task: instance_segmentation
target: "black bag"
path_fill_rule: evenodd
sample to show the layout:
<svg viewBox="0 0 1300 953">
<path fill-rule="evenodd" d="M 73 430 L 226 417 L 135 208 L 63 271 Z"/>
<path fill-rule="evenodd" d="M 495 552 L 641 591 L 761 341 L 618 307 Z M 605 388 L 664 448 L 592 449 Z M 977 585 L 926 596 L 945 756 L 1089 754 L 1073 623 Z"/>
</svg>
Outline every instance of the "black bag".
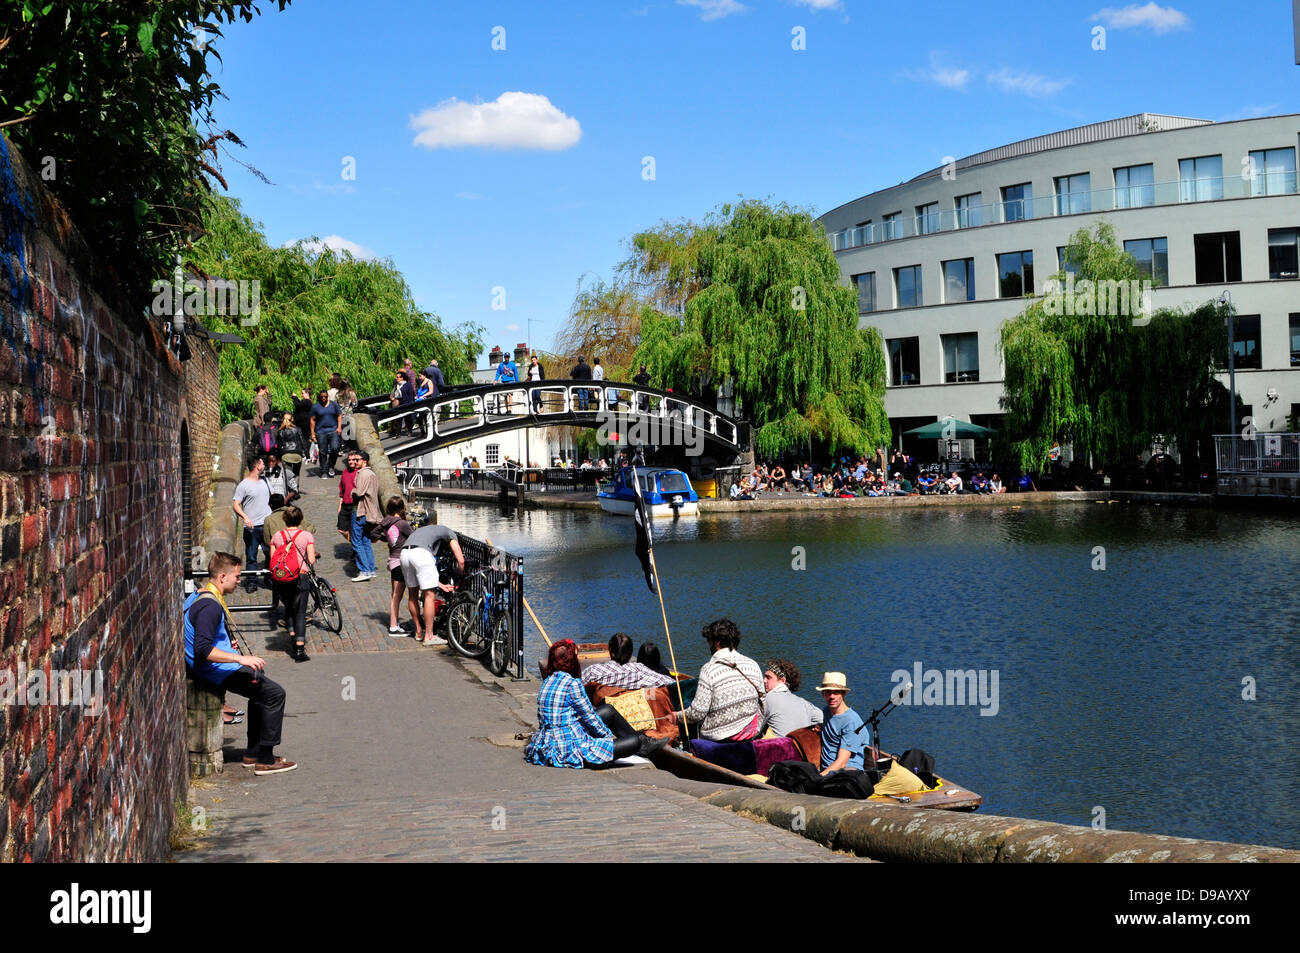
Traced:
<svg viewBox="0 0 1300 953">
<path fill-rule="evenodd" d="M 820 785 L 810 793 L 822 796 L 853 799 L 867 799 L 873 794 L 874 783 L 866 772 L 855 769 L 846 769 L 837 771 L 822 779 Z"/>
<path fill-rule="evenodd" d="M 798 794 L 819 793 L 815 789 L 823 781 L 816 766 L 808 762 L 800 760 L 789 760 L 775 763 L 768 771 L 768 784 L 785 791 Z"/>
<path fill-rule="evenodd" d="M 933 757 L 921 749 L 908 749 L 897 762 L 916 775 L 930 788 L 934 788 L 938 783 L 938 779 L 934 772 L 935 762 Z"/>
</svg>

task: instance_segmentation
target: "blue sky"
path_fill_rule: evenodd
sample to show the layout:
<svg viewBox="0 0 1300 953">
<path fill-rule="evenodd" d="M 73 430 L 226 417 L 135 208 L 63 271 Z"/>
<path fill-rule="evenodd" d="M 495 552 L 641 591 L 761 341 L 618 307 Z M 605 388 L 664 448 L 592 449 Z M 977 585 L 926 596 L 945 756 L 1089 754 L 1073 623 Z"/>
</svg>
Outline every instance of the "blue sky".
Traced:
<svg viewBox="0 0 1300 953">
<path fill-rule="evenodd" d="M 218 122 L 238 133 L 249 147 L 234 153 L 270 177 L 270 187 L 231 161 L 223 161 L 232 192 L 275 244 L 317 235 L 393 261 L 408 279 L 418 304 L 452 326 L 471 320 L 486 327 L 488 344 L 525 341 L 546 347 L 565 318 L 580 277 L 611 277 L 631 235 L 664 219 L 698 218 L 739 195 L 784 201 L 820 212 L 967 154 L 1059 129 L 1145 111 L 1223 120 L 1300 111 L 1289 4 L 1272 0 L 1228 13 L 1220 2 L 880 3 L 873 0 L 697 0 L 477 3 L 301 1 L 226 31 L 216 78 L 230 99 L 219 104 Z M 495 288 L 505 288 L 504 310 L 493 309 Z M 347 156 L 355 159 L 355 178 L 345 178 Z"/>
</svg>

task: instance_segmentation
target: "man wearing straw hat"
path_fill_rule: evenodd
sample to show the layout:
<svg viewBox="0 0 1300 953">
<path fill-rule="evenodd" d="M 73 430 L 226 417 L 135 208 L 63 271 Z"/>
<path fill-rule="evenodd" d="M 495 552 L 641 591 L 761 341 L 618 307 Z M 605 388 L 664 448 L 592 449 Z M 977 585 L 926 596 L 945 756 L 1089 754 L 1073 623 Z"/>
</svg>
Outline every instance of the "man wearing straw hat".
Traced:
<svg viewBox="0 0 1300 953">
<path fill-rule="evenodd" d="M 864 770 L 864 752 L 871 746 L 871 734 L 860 716 L 848 706 L 845 697 L 850 690 L 843 672 L 825 672 L 822 683 L 816 689 L 821 692 L 826 703 L 822 734 L 820 774 L 826 776 L 834 772 L 848 768 Z"/>
</svg>

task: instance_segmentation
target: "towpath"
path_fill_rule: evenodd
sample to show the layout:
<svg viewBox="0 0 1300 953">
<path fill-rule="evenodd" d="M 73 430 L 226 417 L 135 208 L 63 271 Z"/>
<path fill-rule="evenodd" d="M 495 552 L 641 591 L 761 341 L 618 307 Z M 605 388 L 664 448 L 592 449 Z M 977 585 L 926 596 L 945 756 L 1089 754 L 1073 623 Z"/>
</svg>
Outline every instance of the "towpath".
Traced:
<svg viewBox="0 0 1300 953">
<path fill-rule="evenodd" d="M 523 762 L 521 736 L 534 726 L 536 681 L 514 685 L 439 649 L 387 636 L 388 579 L 379 555 L 380 576 L 370 582 L 354 583 L 350 548 L 335 531 L 336 483 L 305 476 L 303 509 L 315 528 L 322 556 L 319 569 L 338 589 L 346 621 L 341 637 L 308 625 L 309 662 L 296 664 L 288 658 L 285 631 L 272 629 L 269 613 L 241 613 L 237 619 L 256 652 L 268 658 L 268 673 L 285 687 L 289 701 L 280 753 L 301 765 L 297 771 L 259 779 L 241 765 L 244 725 L 226 729 L 225 772 L 195 785 L 191 798 L 202 810 L 208 833 L 197 850 L 175 855 L 177 861 L 464 861 L 851 861 L 795 834 L 741 817 L 653 783 L 656 772 L 648 767 L 577 771 L 536 767 Z M 231 600 L 236 603 L 268 602 L 265 589 L 251 597 L 240 591 Z"/>
</svg>

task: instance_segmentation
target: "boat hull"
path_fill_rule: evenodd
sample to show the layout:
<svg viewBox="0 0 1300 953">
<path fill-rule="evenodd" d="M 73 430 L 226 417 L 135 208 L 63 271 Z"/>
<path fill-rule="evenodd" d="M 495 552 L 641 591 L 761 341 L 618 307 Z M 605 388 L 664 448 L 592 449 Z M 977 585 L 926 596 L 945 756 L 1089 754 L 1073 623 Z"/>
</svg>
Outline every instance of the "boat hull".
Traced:
<svg viewBox="0 0 1300 953">
<path fill-rule="evenodd" d="M 697 516 L 699 512 L 698 502 L 684 501 L 677 506 L 667 503 L 646 504 L 646 508 L 653 518 L 671 518 L 675 515 L 686 516 Z M 602 494 L 597 496 L 602 509 L 606 512 L 615 515 L 631 516 L 635 509 L 635 502 L 628 500 L 624 500 Z"/>
</svg>

